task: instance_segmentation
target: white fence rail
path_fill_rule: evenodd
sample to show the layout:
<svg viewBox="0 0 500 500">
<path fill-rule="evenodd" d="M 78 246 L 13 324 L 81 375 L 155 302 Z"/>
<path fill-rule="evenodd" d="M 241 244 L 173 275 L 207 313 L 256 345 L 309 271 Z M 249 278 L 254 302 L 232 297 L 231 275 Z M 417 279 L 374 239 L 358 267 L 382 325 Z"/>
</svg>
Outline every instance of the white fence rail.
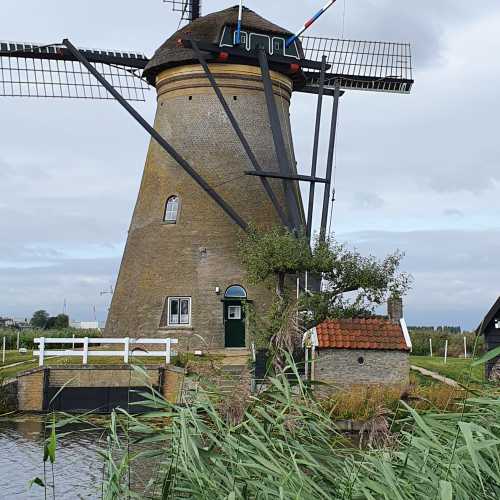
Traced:
<svg viewBox="0 0 500 500">
<path fill-rule="evenodd" d="M 75 357 L 83 357 L 83 365 L 87 365 L 89 356 L 96 357 L 122 357 L 126 365 L 131 357 L 155 357 L 164 358 L 166 364 L 170 364 L 171 360 L 177 353 L 171 349 L 172 345 L 178 344 L 178 339 L 146 339 L 124 338 L 42 338 L 34 339 L 34 343 L 39 345 L 38 350 L 33 351 L 34 356 L 39 358 L 39 366 L 44 366 L 45 356 Z M 82 345 L 83 349 L 72 349 L 68 350 L 60 349 L 47 349 L 47 345 L 60 344 Z M 164 346 L 162 350 L 149 350 L 144 347 L 150 345 Z M 99 344 L 104 346 L 98 350 L 90 350 L 90 344 Z M 123 345 L 123 350 L 107 350 L 113 345 Z"/>
</svg>

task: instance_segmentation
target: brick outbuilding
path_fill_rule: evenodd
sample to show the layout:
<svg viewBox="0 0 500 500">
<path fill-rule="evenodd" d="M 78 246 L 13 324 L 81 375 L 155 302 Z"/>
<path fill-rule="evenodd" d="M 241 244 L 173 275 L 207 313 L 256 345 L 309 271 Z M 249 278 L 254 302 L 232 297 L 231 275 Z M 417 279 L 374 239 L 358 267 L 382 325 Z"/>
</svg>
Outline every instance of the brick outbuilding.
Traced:
<svg viewBox="0 0 500 500">
<path fill-rule="evenodd" d="M 362 385 L 376 385 L 401 386 L 409 384 L 409 354 L 411 350 L 411 343 L 408 331 L 404 319 L 392 319 L 380 317 L 360 318 L 327 320 L 320 324 L 316 328 L 318 343 L 315 367 L 315 376 L 316 380 L 331 384 L 333 388 L 343 388 Z"/>
</svg>

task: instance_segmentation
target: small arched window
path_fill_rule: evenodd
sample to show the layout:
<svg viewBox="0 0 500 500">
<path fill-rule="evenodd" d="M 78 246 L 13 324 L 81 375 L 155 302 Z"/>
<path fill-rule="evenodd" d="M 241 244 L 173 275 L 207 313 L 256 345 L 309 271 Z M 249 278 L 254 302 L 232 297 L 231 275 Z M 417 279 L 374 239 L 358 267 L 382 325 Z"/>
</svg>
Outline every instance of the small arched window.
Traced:
<svg viewBox="0 0 500 500">
<path fill-rule="evenodd" d="M 176 196 L 171 196 L 167 201 L 165 209 L 164 222 L 175 224 L 177 221 L 179 209 L 179 198 Z"/>
<path fill-rule="evenodd" d="M 228 288 L 225 293 L 225 298 L 234 299 L 246 299 L 247 295 L 246 290 L 242 287 L 238 285 L 235 285 Z"/>
</svg>

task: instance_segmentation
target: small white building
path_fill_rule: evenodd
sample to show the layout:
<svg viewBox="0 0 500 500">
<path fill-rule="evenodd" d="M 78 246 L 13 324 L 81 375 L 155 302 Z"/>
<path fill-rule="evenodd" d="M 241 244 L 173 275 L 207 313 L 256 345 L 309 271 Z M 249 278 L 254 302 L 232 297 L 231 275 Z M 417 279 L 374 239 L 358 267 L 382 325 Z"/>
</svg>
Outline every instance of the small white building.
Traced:
<svg viewBox="0 0 500 500">
<path fill-rule="evenodd" d="M 76 329 L 85 330 L 98 330 L 100 329 L 99 322 L 97 321 L 86 321 L 78 322 L 72 321 L 70 324 L 71 327 Z"/>
</svg>

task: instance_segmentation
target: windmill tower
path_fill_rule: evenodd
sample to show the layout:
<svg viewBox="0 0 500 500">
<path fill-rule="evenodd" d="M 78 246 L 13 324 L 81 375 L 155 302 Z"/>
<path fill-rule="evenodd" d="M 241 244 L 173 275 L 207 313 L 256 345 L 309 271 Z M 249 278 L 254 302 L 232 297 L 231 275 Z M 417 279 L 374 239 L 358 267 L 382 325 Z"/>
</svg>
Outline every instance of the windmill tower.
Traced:
<svg viewBox="0 0 500 500">
<path fill-rule="evenodd" d="M 151 141 L 149 152 L 107 324 L 107 335 L 130 336 L 170 335 L 182 339 L 196 333 L 211 347 L 242 347 L 246 346 L 243 300 L 252 300 L 259 312 L 269 306 L 270 294 L 266 288 L 252 286 L 247 282 L 238 257 L 238 243 L 243 231 L 187 174 L 179 170 L 178 164 L 162 150 L 156 141 Z M 180 41 L 191 38 L 198 43 L 220 43 L 224 37 L 232 44 L 233 28 L 237 22 L 238 8 L 231 8 L 197 19 L 172 35 L 150 61 L 145 71 L 146 78 L 155 85 L 159 97 L 155 127 L 237 213 L 242 220 L 264 228 L 284 223 L 258 177 L 244 175 L 252 166 L 193 49 L 185 47 Z M 210 61 L 210 70 L 256 159 L 268 171 L 280 174 L 260 68 L 240 58 L 230 63 Z M 269 71 L 273 95 L 283 136 L 286 160 L 296 174 L 289 111 L 294 82 L 288 68 L 286 72 Z M 298 185 L 292 183 L 287 193 L 281 179 L 265 180 L 277 204 L 286 220 L 293 220 L 293 227 L 305 227 L 305 221 Z M 252 11 L 245 10 L 245 30 L 284 40 L 290 36 L 290 32 L 269 22 Z M 198 345 L 202 340 L 194 336 L 190 345 Z"/>
<path fill-rule="evenodd" d="M 200 0 L 163 0 L 174 7 L 188 23 L 161 46 L 151 60 L 139 53 L 76 48 L 69 40 L 49 45 L 0 41 L 0 96 L 102 99 L 116 99 L 152 138 L 106 327 L 106 336 L 127 337 L 178 337 L 181 348 L 203 348 L 250 347 L 250 335 L 245 318 L 245 302 L 252 301 L 258 314 L 269 306 L 269 290 L 248 284 L 238 256 L 238 240 L 251 223 L 264 228 L 279 224 L 311 234 L 316 188 L 324 185 L 320 237 L 325 237 L 328 217 L 338 108 L 341 96 L 351 90 L 409 94 L 413 84 L 409 44 L 355 41 L 299 35 L 336 1 L 332 0 L 295 35 L 240 5 L 200 17 Z M 298 174 L 294 155 L 289 112 L 292 95 L 297 92 L 318 95 L 311 175 Z M 325 177 L 318 177 L 318 149 L 324 99 L 331 97 L 332 106 L 329 146 Z M 153 127 L 129 104 L 143 98 L 148 85 L 156 88 L 158 109 Z M 298 182 L 309 183 L 308 210 L 303 207 Z"/>
</svg>

